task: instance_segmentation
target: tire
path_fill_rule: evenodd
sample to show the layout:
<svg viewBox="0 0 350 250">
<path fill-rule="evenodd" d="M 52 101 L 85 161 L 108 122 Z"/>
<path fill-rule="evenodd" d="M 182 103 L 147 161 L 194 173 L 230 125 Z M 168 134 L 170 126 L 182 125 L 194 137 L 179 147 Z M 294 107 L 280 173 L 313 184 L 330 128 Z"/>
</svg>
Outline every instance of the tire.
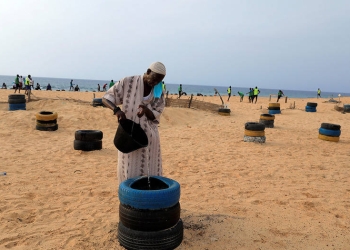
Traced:
<svg viewBox="0 0 350 250">
<path fill-rule="evenodd" d="M 316 108 L 315 107 L 307 106 L 305 108 L 306 113 L 307 112 L 316 112 Z"/>
<path fill-rule="evenodd" d="M 244 138 L 244 142 L 254 142 L 265 143 L 266 139 L 266 137 L 264 136 L 260 137 L 256 137 L 246 136 L 245 134 Z"/>
<path fill-rule="evenodd" d="M 259 123 L 261 123 L 265 125 L 265 128 L 274 128 L 274 120 L 261 120 L 260 118 Z"/>
<path fill-rule="evenodd" d="M 41 124 L 39 125 L 46 124 L 56 124 L 57 122 L 56 118 L 55 120 L 51 120 L 47 121 L 37 120 L 37 124 Z"/>
<path fill-rule="evenodd" d="M 244 135 L 254 137 L 260 137 L 265 136 L 265 131 L 257 131 L 245 130 Z"/>
<path fill-rule="evenodd" d="M 75 140 L 86 141 L 91 141 L 102 140 L 103 138 L 103 132 L 98 130 L 77 130 L 75 133 Z"/>
<path fill-rule="evenodd" d="M 280 110 L 280 107 L 268 107 L 268 110 Z"/>
<path fill-rule="evenodd" d="M 339 141 L 339 137 L 332 136 L 328 136 L 320 134 L 318 134 L 318 138 L 324 140 L 328 141 L 337 142 Z"/>
<path fill-rule="evenodd" d="M 41 123 L 37 121 L 36 125 L 40 127 L 53 127 L 57 124 L 55 123 Z"/>
<path fill-rule="evenodd" d="M 337 124 L 325 123 L 321 123 L 321 128 L 327 129 L 330 130 L 340 130 L 341 126 Z"/>
<path fill-rule="evenodd" d="M 58 116 L 56 112 L 46 111 L 41 111 L 36 114 L 36 120 L 45 121 L 47 121 L 56 120 Z"/>
<path fill-rule="evenodd" d="M 13 104 L 26 103 L 26 99 L 8 99 L 8 103 L 11 104 Z"/>
<path fill-rule="evenodd" d="M 269 103 L 269 108 L 276 108 L 276 107 L 280 108 L 280 103 Z"/>
<path fill-rule="evenodd" d="M 327 129 L 321 128 L 319 130 L 319 134 L 320 134 L 328 136 L 339 137 L 341 135 L 341 131 L 339 130 L 331 130 Z"/>
<path fill-rule="evenodd" d="M 269 114 L 273 115 L 276 114 L 281 114 L 281 111 L 279 110 L 269 110 Z"/>
<path fill-rule="evenodd" d="M 74 149 L 77 150 L 87 151 L 100 150 L 102 149 L 102 141 L 86 141 L 74 140 Z"/>
<path fill-rule="evenodd" d="M 349 113 L 350 111 L 350 104 L 344 104 L 343 109 L 343 111 Z"/>
<path fill-rule="evenodd" d="M 25 99 L 25 95 L 23 94 L 10 94 L 8 97 L 9 101 L 11 98 L 12 100 L 17 99 Z"/>
<path fill-rule="evenodd" d="M 145 209 L 154 210 L 165 209 L 173 206 L 179 202 L 180 196 L 180 187 L 179 183 L 174 180 L 165 177 L 157 176 L 151 176 L 150 179 L 151 189 L 149 189 L 148 184 L 148 176 L 137 177 L 128 179 L 124 181 L 119 185 L 119 189 L 118 191 L 120 203 L 124 204 L 137 209 Z"/>
<path fill-rule="evenodd" d="M 315 107 L 316 108 L 318 104 L 316 103 L 311 102 L 307 102 L 307 106 L 311 107 Z"/>
<path fill-rule="evenodd" d="M 36 125 L 36 130 L 45 131 L 56 131 L 58 128 L 58 124 L 55 124 L 51 126 L 42 126 Z"/>
<path fill-rule="evenodd" d="M 92 104 L 92 106 L 96 107 L 97 106 L 105 106 L 102 101 L 102 98 L 94 98 Z"/>
<path fill-rule="evenodd" d="M 121 204 L 119 206 L 119 220 L 122 224 L 128 228 L 135 230 L 142 231 L 158 231 L 173 227 L 179 221 L 180 217 L 180 204 L 179 202 L 174 206 L 169 208 L 158 210 L 151 210 L 135 209 L 129 206 Z"/>
<path fill-rule="evenodd" d="M 9 111 L 22 110 L 26 110 L 26 103 L 20 103 L 16 104 L 9 104 Z"/>
<path fill-rule="evenodd" d="M 269 114 L 261 114 L 260 116 L 260 120 L 267 120 L 271 121 L 272 119 L 272 122 L 275 118 L 275 115 Z"/>
<path fill-rule="evenodd" d="M 229 116 L 231 111 L 229 110 L 231 109 L 224 108 L 220 108 L 218 111 L 218 112 L 220 115 Z"/>
<path fill-rule="evenodd" d="M 249 122 L 245 123 L 245 128 L 246 130 L 257 131 L 264 131 L 265 127 L 265 125 L 260 123 L 254 122 Z"/>
<path fill-rule="evenodd" d="M 126 249 L 135 250 L 145 249 L 146 250 L 155 250 L 174 249 L 180 245 L 183 239 L 183 223 L 181 219 L 179 219 L 175 226 L 164 230 L 149 232 L 137 231 L 126 227 L 123 223 L 119 222 L 118 227 L 118 240 L 121 246 L 125 247 Z"/>
</svg>

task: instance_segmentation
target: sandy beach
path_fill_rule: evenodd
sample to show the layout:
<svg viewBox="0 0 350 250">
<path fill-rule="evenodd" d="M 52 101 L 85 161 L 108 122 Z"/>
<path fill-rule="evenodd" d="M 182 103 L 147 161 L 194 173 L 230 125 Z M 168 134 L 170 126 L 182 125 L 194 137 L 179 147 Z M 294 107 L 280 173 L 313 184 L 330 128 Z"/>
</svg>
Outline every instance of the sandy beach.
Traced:
<svg viewBox="0 0 350 250">
<path fill-rule="evenodd" d="M 276 115 L 274 128 L 265 128 L 266 143 L 243 142 L 245 122 L 259 122 L 260 114 L 267 113 L 269 98 L 259 98 L 256 104 L 248 103 L 247 96 L 242 103 L 236 95 L 229 100 L 230 116 L 222 116 L 214 112 L 184 108 L 167 107 L 161 118 L 160 129 L 164 176 L 175 180 L 181 184 L 181 217 L 184 223 L 184 239 L 178 249 L 329 249 L 350 249 L 350 175 L 350 114 L 336 111 L 329 99 L 303 99 L 291 98 L 286 104 L 284 98 L 280 100 L 282 114 Z M 117 228 L 119 217 L 118 183 L 116 174 L 117 162 L 117 152 L 113 140 L 118 124 L 110 109 L 91 106 L 93 96 L 102 97 L 104 93 L 56 91 L 33 91 L 32 101 L 27 103 L 25 111 L 8 111 L 8 95 L 13 94 L 13 90 L 0 90 L 0 135 L 1 141 L 0 172 L 6 171 L 8 176 L 0 176 L 0 249 L 123 249 L 117 239 Z M 88 152 L 74 150 L 73 145 L 75 130 L 86 130 L 103 131 L 103 150 Z M 36 113 L 44 110 L 57 112 L 59 130 L 51 132 L 35 130 Z M 333 123 L 341 125 L 340 141 L 336 143 L 318 139 L 318 133 L 321 123 Z M 318 102 L 317 113 L 305 112 L 306 102 Z M 221 104 L 219 97 L 195 97 L 203 101 Z M 341 105 L 350 103 L 350 97 L 341 97 Z"/>
</svg>

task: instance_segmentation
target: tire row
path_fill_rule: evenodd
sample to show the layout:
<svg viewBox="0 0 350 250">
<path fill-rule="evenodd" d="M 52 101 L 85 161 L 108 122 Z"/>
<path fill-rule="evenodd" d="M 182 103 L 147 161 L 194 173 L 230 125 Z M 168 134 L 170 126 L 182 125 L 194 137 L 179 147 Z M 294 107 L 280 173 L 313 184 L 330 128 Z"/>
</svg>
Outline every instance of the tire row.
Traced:
<svg viewBox="0 0 350 250">
<path fill-rule="evenodd" d="M 23 94 L 11 94 L 8 96 L 9 110 L 9 111 L 22 110 L 26 110 L 26 102 L 25 95 Z"/>
<path fill-rule="evenodd" d="M 97 150 L 101 150 L 102 146 L 103 132 L 99 130 L 77 130 L 75 133 L 74 148 L 75 150 L 90 151 Z"/>
<path fill-rule="evenodd" d="M 265 143 L 266 139 L 265 134 L 265 125 L 261 123 L 253 122 L 247 122 L 245 125 L 244 138 L 244 142 L 254 142 Z"/>
<path fill-rule="evenodd" d="M 307 102 L 307 105 L 305 107 L 305 111 L 308 112 L 316 112 L 317 103 L 309 102 Z"/>
<path fill-rule="evenodd" d="M 36 114 L 36 130 L 45 131 L 56 131 L 58 128 L 57 120 L 58 116 L 59 115 L 55 112 L 47 111 L 41 111 Z"/>
<path fill-rule="evenodd" d="M 269 103 L 269 108 L 268 106 L 269 114 L 273 115 L 276 114 L 280 114 L 281 112 L 280 107 L 280 103 Z"/>
<path fill-rule="evenodd" d="M 169 178 L 157 176 L 145 176 L 128 179 L 121 183 L 119 187 L 118 193 L 120 201 L 119 210 L 118 238 L 119 244 L 127 249 L 174 249 L 180 245 L 183 239 L 183 223 L 180 217 L 180 187 L 179 183 Z"/>
<path fill-rule="evenodd" d="M 274 126 L 275 115 L 267 114 L 261 114 L 260 116 L 259 123 L 261 123 L 265 125 L 265 128 L 273 128 Z"/>
<path fill-rule="evenodd" d="M 322 123 L 320 128 L 319 129 L 319 133 L 318 138 L 323 140 L 335 142 L 338 142 L 340 138 L 341 132 L 340 127 L 341 129 L 341 126 L 337 124 L 326 123 Z"/>
</svg>

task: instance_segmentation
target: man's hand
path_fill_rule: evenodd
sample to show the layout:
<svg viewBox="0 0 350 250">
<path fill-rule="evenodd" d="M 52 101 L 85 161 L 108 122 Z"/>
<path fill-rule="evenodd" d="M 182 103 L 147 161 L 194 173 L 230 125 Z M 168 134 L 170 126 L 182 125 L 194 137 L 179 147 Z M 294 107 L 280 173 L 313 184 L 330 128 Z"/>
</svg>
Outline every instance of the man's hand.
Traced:
<svg viewBox="0 0 350 250">
<path fill-rule="evenodd" d="M 118 121 L 121 120 L 126 119 L 125 113 L 122 111 L 120 110 L 118 111 L 114 114 L 118 117 Z"/>
</svg>

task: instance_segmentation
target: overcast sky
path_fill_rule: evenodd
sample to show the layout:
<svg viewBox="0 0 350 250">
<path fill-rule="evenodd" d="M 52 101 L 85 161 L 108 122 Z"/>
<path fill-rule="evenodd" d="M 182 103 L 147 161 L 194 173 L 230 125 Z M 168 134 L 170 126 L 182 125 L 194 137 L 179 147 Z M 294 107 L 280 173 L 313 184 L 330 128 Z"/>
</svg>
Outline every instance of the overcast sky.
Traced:
<svg viewBox="0 0 350 250">
<path fill-rule="evenodd" d="M 350 93 L 350 0 L 189 0 L 0 0 L 0 75 L 30 74 L 34 77 L 49 77 L 98 80 L 117 79 L 130 75 L 143 74 L 153 61 L 162 61 L 167 69 L 166 83 L 247 87 L 254 87 L 290 90 L 309 90 L 314 91 L 320 88 L 325 91 Z"/>
</svg>

